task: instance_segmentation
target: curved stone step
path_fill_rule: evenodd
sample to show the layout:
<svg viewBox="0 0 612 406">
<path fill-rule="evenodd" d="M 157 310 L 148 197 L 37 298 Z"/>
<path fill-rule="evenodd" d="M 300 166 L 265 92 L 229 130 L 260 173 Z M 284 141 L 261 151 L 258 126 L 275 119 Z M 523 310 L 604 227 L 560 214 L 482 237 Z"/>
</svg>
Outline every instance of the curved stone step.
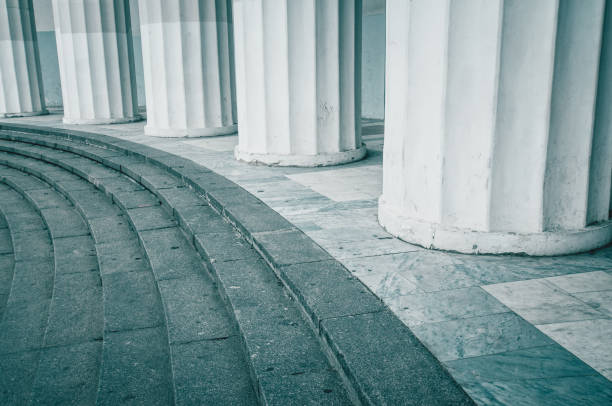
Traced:
<svg viewBox="0 0 612 406">
<path fill-rule="evenodd" d="M 369 404 L 472 404 L 471 400 L 437 360 L 415 337 L 409 329 L 339 263 L 299 230 L 259 200 L 229 180 L 188 160 L 136 143 L 100 134 L 38 126 L 14 124 L 0 124 L 0 128 L 10 132 L 0 134 L 0 138 L 36 144 L 47 143 L 66 150 L 71 148 L 76 151 L 83 146 L 117 151 L 150 163 L 176 176 L 202 196 L 238 230 L 244 239 L 255 247 L 297 303 L 328 355 L 329 361 L 339 370 L 353 401 Z M 98 161 L 110 166 L 115 165 L 111 158 L 98 157 Z M 188 231 L 182 221 L 181 226 Z"/>
<path fill-rule="evenodd" d="M 3 315 L 10 292 L 13 277 L 14 265 L 14 255 L 10 229 L 3 213 L 1 205 L 0 206 L 0 322 L 2 319 Z M 0 201 L 6 200 L 8 201 L 13 191 L 6 185 L 0 183 Z"/>
<path fill-rule="evenodd" d="M 221 290 L 240 330 L 244 347 L 248 356 L 252 379 L 256 386 L 261 402 L 267 404 L 284 404 L 289 398 L 308 399 L 314 404 L 325 403 L 339 404 L 350 403 L 336 371 L 331 368 L 317 339 L 302 318 L 298 308 L 284 293 L 273 273 L 260 261 L 257 253 L 250 248 L 248 261 L 253 263 L 258 282 L 256 286 L 242 286 L 244 290 L 251 298 L 247 301 L 227 296 L 228 289 Z M 136 157 L 120 156 L 107 159 L 123 173 L 138 181 L 162 201 L 168 213 L 175 213 L 191 241 L 187 241 L 172 219 L 158 207 L 150 205 L 150 198 L 143 194 L 131 193 L 129 204 L 125 202 L 125 194 L 109 192 L 127 212 L 153 265 L 157 264 L 162 273 L 157 276 L 161 291 L 168 284 L 167 294 L 181 290 L 205 289 L 196 284 L 194 270 L 203 275 L 202 260 L 188 243 L 195 243 L 195 236 L 215 231 L 219 239 L 242 241 L 232 226 L 209 207 L 207 201 L 189 188 L 183 187 L 181 179 Z M 25 149 L 17 145 L 0 144 L 0 148 L 10 149 L 15 153 L 35 154 L 58 165 L 73 169 L 77 174 L 85 168 L 84 162 L 79 160 L 79 168 L 71 167 L 75 159 L 49 158 L 45 151 L 31 146 Z M 207 331 L 191 332 L 205 335 L 210 339 L 224 338 L 232 334 L 227 327 L 229 322 L 214 326 L 213 334 Z M 206 309 L 213 309 L 213 314 L 222 313 L 222 304 L 217 298 L 216 302 L 202 303 L 199 313 L 206 314 Z M 95 171 L 100 172 L 98 163 L 92 163 L 88 168 L 88 173 L 79 173 L 84 177 Z M 102 189 L 110 176 L 106 175 L 95 180 Z M 216 296 L 210 289 L 206 292 L 211 298 Z M 233 280 L 218 279 L 223 285 Z M 244 263 L 236 263 L 236 269 L 241 269 Z M 205 252 L 199 239 L 200 253 Z M 145 207 L 131 208 L 139 205 L 139 201 Z M 167 313 L 171 309 L 166 300 Z M 74 152 L 79 147 L 72 145 Z M 169 320 L 169 331 L 172 324 Z"/>
<path fill-rule="evenodd" d="M 94 248 L 93 240 L 90 249 L 84 249 L 82 244 L 71 244 L 69 252 L 75 254 L 70 263 L 72 268 L 93 267 L 98 271 L 98 260 L 102 272 L 104 309 L 99 309 L 99 316 L 104 315 L 104 340 L 102 354 L 102 364 L 96 374 L 95 388 L 93 400 L 84 404 L 120 404 L 128 400 L 152 404 L 169 404 L 173 402 L 170 362 L 163 311 L 154 278 L 134 232 L 128 227 L 128 222 L 108 197 L 88 182 L 78 177 L 66 184 L 50 164 L 33 161 L 15 156 L 6 156 L 0 160 L 5 164 L 22 168 L 32 174 L 50 182 L 79 208 L 89 227 L 96 243 Z"/>
<path fill-rule="evenodd" d="M 33 384 L 40 358 L 52 294 L 53 274 L 53 250 L 50 236 L 41 217 L 26 199 L 11 187 L 11 194 L 3 193 L 3 197 L 0 201 L 0 207 L 10 227 L 15 259 L 15 266 L 9 295 L 3 317 L 0 323 L 0 371 L 11 371 L 10 375 L 2 374 L 0 381 L 0 404 L 24 404 L 30 400 Z M 28 189 L 36 182 L 28 182 Z M 0 173 L 4 172 L 0 167 Z"/>
<path fill-rule="evenodd" d="M 79 251 L 89 255 L 95 255 L 93 241 L 85 224 L 80 215 L 69 202 L 49 185 L 44 188 L 23 190 L 22 194 L 42 217 L 51 236 L 55 261 L 51 302 L 39 362 L 32 389 L 32 403 L 49 402 L 55 403 L 72 402 L 87 404 L 92 404 L 95 400 L 102 343 L 102 289 L 97 264 L 81 268 L 74 265 Z M 13 171 L 6 181 L 18 191 L 22 184 L 26 184 L 32 179 L 28 174 Z M 33 284 L 32 291 L 36 292 L 44 288 Z M 44 279 L 32 278 L 38 282 Z"/>
<path fill-rule="evenodd" d="M 156 199 L 156 207 L 139 202 L 150 202 L 152 195 L 147 197 L 145 190 L 136 190 L 128 199 L 119 191 L 114 197 L 121 207 L 127 207 L 127 220 L 131 220 L 134 228 L 140 231 L 139 236 L 147 254 L 150 258 L 153 270 L 157 271 L 156 279 L 165 304 L 176 389 L 176 403 L 181 404 L 197 403 L 202 404 L 251 404 L 255 400 L 236 333 L 211 282 L 207 280 L 201 260 L 177 227 L 162 228 L 173 223 L 161 209 Z M 117 218 L 104 217 L 88 220 L 93 233 L 104 241 L 108 240 L 108 232 L 101 233 L 102 227 L 115 227 Z M 117 243 L 101 243 L 101 251 L 120 247 L 124 251 L 129 241 L 122 240 Z M 141 275 L 136 272 L 115 272 L 111 275 Z M 131 256 L 120 261 L 124 267 Z M 29 164 L 29 171 L 35 171 L 35 164 Z M 200 364 L 201 368 L 193 368 L 194 362 Z M 154 217 L 147 213 L 155 208 Z M 43 168 L 38 168 L 38 174 L 42 176 Z M 127 292 L 134 296 L 139 296 L 138 292 Z M 158 397 L 159 404 L 168 404 Z M 103 266 L 103 276 L 107 267 Z M 128 314 L 130 309 L 123 309 Z M 6 160 L 11 158 L 5 157 L 0 159 Z M 68 195 L 75 194 L 67 191 Z"/>
</svg>

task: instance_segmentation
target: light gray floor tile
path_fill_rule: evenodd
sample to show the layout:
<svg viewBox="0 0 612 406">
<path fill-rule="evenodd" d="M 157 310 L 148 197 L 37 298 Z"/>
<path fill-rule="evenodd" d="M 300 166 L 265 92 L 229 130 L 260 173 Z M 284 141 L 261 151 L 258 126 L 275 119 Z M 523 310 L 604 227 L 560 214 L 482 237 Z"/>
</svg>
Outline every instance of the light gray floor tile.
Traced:
<svg viewBox="0 0 612 406">
<path fill-rule="evenodd" d="M 409 295 L 392 297 L 389 298 L 389 305 L 404 322 L 410 326 L 480 316 L 508 312 L 509 309 L 492 296 L 479 287 L 466 288 L 426 293 L 418 293 Z"/>
<path fill-rule="evenodd" d="M 595 271 L 593 272 L 589 272 L 555 277 L 547 278 L 548 281 L 569 293 L 575 293 L 608 290 L 612 290 L 612 276 L 602 271 Z"/>
<path fill-rule="evenodd" d="M 612 369 L 612 319 L 599 319 L 597 320 L 591 320 L 554 324 L 539 325 L 538 328 L 596 370 L 601 371 Z"/>
</svg>

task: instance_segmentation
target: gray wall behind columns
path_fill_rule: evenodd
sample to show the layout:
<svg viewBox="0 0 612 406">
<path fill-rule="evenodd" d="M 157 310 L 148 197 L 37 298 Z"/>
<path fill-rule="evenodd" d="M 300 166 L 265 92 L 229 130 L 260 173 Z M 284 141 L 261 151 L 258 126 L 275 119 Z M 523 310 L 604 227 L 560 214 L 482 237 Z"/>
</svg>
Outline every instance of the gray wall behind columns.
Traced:
<svg viewBox="0 0 612 406">
<path fill-rule="evenodd" d="M 46 107 L 62 107 L 62 97 L 56 44 L 52 11 L 51 0 L 33 0 L 33 4 L 38 42 L 41 70 Z"/>
<path fill-rule="evenodd" d="M 142 53 L 142 46 L 140 28 L 140 20 L 138 4 L 138 0 L 129 0 L 133 48 L 136 83 L 138 106 L 144 109 L 146 104 L 145 99 L 143 64 Z"/>
<path fill-rule="evenodd" d="M 385 61 L 385 0 L 364 0 L 362 75 L 362 116 L 366 118 L 384 119 L 384 83 Z M 51 0 L 33 0 L 38 39 L 45 100 L 47 107 L 62 107 L 62 99 L 57 52 L 52 11 Z M 145 106 L 145 99 L 138 1 L 130 0 L 135 70 L 137 86 L 138 106 Z"/>
<path fill-rule="evenodd" d="M 33 4 L 38 41 L 45 100 L 47 107 L 62 107 L 62 98 L 58 59 L 51 0 L 33 0 Z M 136 74 L 138 106 L 145 106 L 144 78 L 143 80 L 142 55 L 139 18 L 138 9 L 138 2 L 134 0 L 130 0 L 130 10 L 132 26 L 134 53 L 135 74 Z"/>
<path fill-rule="evenodd" d="M 384 119 L 385 55 L 385 6 L 386 0 L 364 0 L 363 6 L 362 45 L 362 117 L 367 118 L 380 119 Z"/>
</svg>

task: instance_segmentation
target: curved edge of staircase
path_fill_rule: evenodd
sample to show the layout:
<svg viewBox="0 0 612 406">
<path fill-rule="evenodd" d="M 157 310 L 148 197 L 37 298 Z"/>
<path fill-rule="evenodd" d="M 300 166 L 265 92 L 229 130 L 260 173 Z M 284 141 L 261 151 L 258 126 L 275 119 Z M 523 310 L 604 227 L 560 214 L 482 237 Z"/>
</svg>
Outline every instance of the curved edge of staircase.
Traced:
<svg viewBox="0 0 612 406">
<path fill-rule="evenodd" d="M 305 234 L 260 200 L 236 184 L 212 171 L 187 159 L 140 144 L 95 133 L 33 125 L 0 123 L 0 130 L 46 135 L 92 145 L 138 157 L 181 178 L 184 183 L 206 198 L 210 205 L 229 221 L 258 252 L 295 300 L 326 351 L 331 364 L 337 368 L 355 402 L 367 404 L 395 404 L 399 402 L 407 404 L 472 404 L 471 400 L 444 367 L 399 319 L 372 293 L 341 264 Z M 82 155 L 116 169 L 121 169 L 111 159 L 84 148 L 71 148 L 64 145 L 49 145 L 47 140 L 41 144 Z"/>
</svg>

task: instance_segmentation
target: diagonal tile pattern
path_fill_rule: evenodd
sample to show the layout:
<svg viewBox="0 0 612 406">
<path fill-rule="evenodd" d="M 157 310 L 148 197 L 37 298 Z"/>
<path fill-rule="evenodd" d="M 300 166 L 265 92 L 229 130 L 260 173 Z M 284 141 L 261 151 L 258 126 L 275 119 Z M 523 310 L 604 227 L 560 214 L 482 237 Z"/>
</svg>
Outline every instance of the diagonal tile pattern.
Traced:
<svg viewBox="0 0 612 406">
<path fill-rule="evenodd" d="M 482 287 L 507 306 L 603 375 L 612 380 L 612 319 L 609 310 L 612 293 L 612 275 L 602 271 L 594 271 L 553 277 L 490 285 Z"/>
</svg>

